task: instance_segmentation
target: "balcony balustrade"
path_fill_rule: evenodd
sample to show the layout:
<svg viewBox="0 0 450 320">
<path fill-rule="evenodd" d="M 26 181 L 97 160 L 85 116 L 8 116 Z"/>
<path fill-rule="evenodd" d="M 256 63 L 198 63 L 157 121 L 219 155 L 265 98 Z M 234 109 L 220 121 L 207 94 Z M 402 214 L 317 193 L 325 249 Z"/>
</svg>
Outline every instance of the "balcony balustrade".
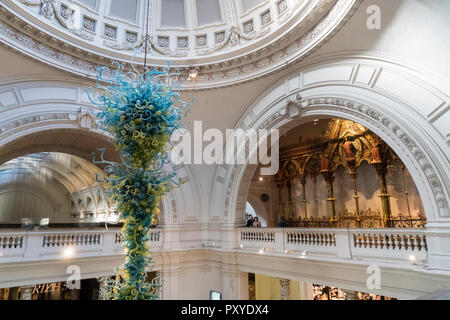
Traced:
<svg viewBox="0 0 450 320">
<path fill-rule="evenodd" d="M 123 238 L 121 230 L 69 230 L 47 231 L 26 231 L 0 232 L 0 263 L 55 259 L 61 258 L 118 255 L 123 254 Z M 151 250 L 158 251 L 161 247 L 161 242 L 160 231 L 156 229 L 149 232 L 149 245 Z"/>
<path fill-rule="evenodd" d="M 416 263 L 426 261 L 428 251 L 425 231 L 418 229 L 347 229 L 333 228 L 325 229 L 271 228 L 240 228 L 239 232 L 240 250 L 247 251 L 252 251 L 256 253 L 272 254 L 300 255 L 300 257 L 312 256 L 321 257 L 327 256 L 337 258 L 360 260 L 371 260 L 391 262 L 411 262 Z"/>
<path fill-rule="evenodd" d="M 427 259 L 428 253 L 426 230 L 416 229 L 364 229 L 322 228 L 318 229 L 282 228 L 239 228 L 235 230 L 237 242 L 231 245 L 228 249 L 232 251 L 261 254 L 269 254 L 284 255 L 290 257 L 324 257 L 351 260 L 421 263 Z M 0 232 L 0 263 L 19 262 L 41 260 L 48 260 L 119 255 L 123 255 L 123 236 L 119 229 L 102 230 L 11 231 Z M 149 244 L 151 251 L 156 252 L 169 251 L 178 249 L 172 246 L 163 246 L 162 229 L 152 229 L 149 234 Z M 200 247 L 201 239 L 197 239 Z"/>
</svg>

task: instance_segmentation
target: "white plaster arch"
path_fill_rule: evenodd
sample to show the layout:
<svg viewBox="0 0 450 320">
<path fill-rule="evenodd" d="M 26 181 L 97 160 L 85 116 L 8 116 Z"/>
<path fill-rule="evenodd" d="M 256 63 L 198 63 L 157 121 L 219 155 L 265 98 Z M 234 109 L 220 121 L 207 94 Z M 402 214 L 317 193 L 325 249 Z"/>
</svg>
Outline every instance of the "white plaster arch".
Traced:
<svg viewBox="0 0 450 320">
<path fill-rule="evenodd" d="M 87 122 L 80 121 L 81 117 L 87 114 L 95 119 L 96 109 L 89 100 L 86 92 L 87 84 L 82 82 L 78 83 L 62 79 L 38 81 L 34 79 L 19 79 L 0 85 L 0 164 L 17 157 L 32 153 L 43 152 L 60 152 L 76 155 L 92 163 L 92 153 L 98 148 L 106 148 L 105 159 L 113 161 L 118 161 L 114 143 L 108 134 Z M 204 217 L 201 210 L 199 199 L 197 182 L 189 166 L 178 166 L 177 175 L 184 183 L 181 187 L 177 188 L 170 193 L 169 197 L 173 198 L 176 204 L 170 206 L 170 210 L 178 210 L 178 223 L 200 223 Z M 91 197 L 94 202 L 95 196 Z"/>
<path fill-rule="evenodd" d="M 412 69 L 391 61 L 381 61 L 379 57 L 345 56 L 341 55 L 337 57 L 321 57 L 302 64 L 299 68 L 264 91 L 246 110 L 235 127 L 243 129 L 253 128 L 280 129 L 280 134 L 304 122 L 311 121 L 316 118 L 335 117 L 348 119 L 364 125 L 385 140 L 400 157 L 413 177 L 423 201 L 429 225 L 438 220 L 446 220 L 450 219 L 449 206 L 449 151 L 448 144 L 449 130 L 445 124 L 449 121 L 449 108 L 450 96 L 448 89 L 438 86 L 435 81 Z M 222 221 L 232 224 L 243 224 L 243 210 L 247 196 L 249 184 L 255 170 L 254 166 L 238 165 L 218 166 L 214 179 L 214 185 L 211 195 L 210 212 L 222 212 Z M 289 103 L 295 107 L 287 108 Z"/>
</svg>

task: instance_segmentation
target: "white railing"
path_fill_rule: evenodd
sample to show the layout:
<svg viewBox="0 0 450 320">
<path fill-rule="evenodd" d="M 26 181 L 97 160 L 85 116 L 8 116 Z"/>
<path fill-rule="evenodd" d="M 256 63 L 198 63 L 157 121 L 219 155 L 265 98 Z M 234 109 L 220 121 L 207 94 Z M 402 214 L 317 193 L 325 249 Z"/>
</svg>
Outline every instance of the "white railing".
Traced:
<svg viewBox="0 0 450 320">
<path fill-rule="evenodd" d="M 255 251 L 268 253 L 270 252 L 289 255 L 294 254 L 317 256 L 333 256 L 337 258 L 386 261 L 416 261 L 425 260 L 427 256 L 427 244 L 424 230 L 410 229 L 342 229 L 338 228 L 320 229 L 266 228 L 239 228 L 239 250 Z"/>
<path fill-rule="evenodd" d="M 0 263 L 5 262 L 11 262 L 59 258 L 82 257 L 113 255 L 119 255 L 123 254 L 123 237 L 120 230 L 80 230 L 34 231 L 0 231 Z M 159 229 L 154 229 L 149 232 L 149 245 L 151 250 L 159 250 L 161 247 L 161 238 Z"/>
<path fill-rule="evenodd" d="M 323 229 L 275 228 L 240 228 L 235 231 L 237 243 L 230 243 L 229 250 L 237 247 L 248 252 L 259 253 L 272 253 L 288 255 L 322 257 L 359 260 L 391 261 L 424 261 L 427 257 L 427 242 L 425 230 L 411 229 L 341 229 L 337 228 Z M 14 231 L 0 232 L 0 263 L 52 259 L 58 259 L 66 257 L 89 257 L 119 255 L 124 253 L 123 247 L 124 241 L 120 230 L 116 229 L 108 230 L 100 230 Z M 160 229 L 151 229 L 149 233 L 149 244 L 151 251 L 159 251 L 177 249 L 182 247 L 178 239 L 177 246 L 171 246 L 174 242 L 167 239 L 170 235 L 165 233 L 166 242 L 163 247 L 163 241 Z M 198 247 L 201 247 L 201 239 L 196 237 L 198 241 Z"/>
<path fill-rule="evenodd" d="M 427 244 L 425 234 L 423 230 L 411 229 L 370 230 L 357 229 L 349 231 L 350 238 L 349 240 L 353 258 L 372 259 L 380 260 L 387 259 L 403 259 L 407 258 L 418 259 L 424 260 L 427 256 Z"/>
</svg>

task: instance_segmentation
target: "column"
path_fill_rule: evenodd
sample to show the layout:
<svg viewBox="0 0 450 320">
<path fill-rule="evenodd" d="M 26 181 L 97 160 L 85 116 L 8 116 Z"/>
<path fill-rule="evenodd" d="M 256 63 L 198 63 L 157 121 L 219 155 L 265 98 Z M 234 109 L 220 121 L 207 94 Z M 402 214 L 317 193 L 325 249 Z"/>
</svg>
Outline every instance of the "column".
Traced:
<svg viewBox="0 0 450 320">
<path fill-rule="evenodd" d="M 407 188 L 406 177 L 406 169 L 403 163 L 401 163 L 402 175 L 403 185 L 404 189 L 404 193 L 407 207 L 409 220 L 410 228 L 413 228 L 413 219 L 411 213 L 408 195 L 409 193 Z"/>
<path fill-rule="evenodd" d="M 337 221 L 336 217 L 335 208 L 335 201 L 333 185 L 334 179 L 335 179 L 332 172 L 330 171 L 321 171 L 327 184 L 328 188 L 328 199 L 327 199 L 329 206 L 330 224 L 332 227 L 336 226 Z"/>
<path fill-rule="evenodd" d="M 308 218 L 307 209 L 306 191 L 306 177 L 303 176 L 301 179 L 302 189 L 303 202 L 304 214 L 304 218 L 306 219 Z"/>
<path fill-rule="evenodd" d="M 319 218 L 319 202 L 317 190 L 317 176 L 315 173 L 313 176 L 314 190 L 314 194 L 315 210 L 315 214 L 314 212 L 315 218 Z"/>
<path fill-rule="evenodd" d="M 327 182 L 328 190 L 328 198 L 327 200 L 329 205 L 330 225 L 332 227 L 336 226 L 337 222 L 335 210 L 335 202 L 333 185 L 334 179 L 333 173 L 330 169 L 329 161 L 328 156 L 324 153 L 321 154 L 320 167 L 320 172 L 323 176 L 325 181 Z"/>
<path fill-rule="evenodd" d="M 280 285 L 280 294 L 281 300 L 290 300 L 290 280 L 286 279 L 279 279 Z"/>
<path fill-rule="evenodd" d="M 20 300 L 32 300 L 33 290 L 34 286 L 25 286 L 20 288 Z"/>
<path fill-rule="evenodd" d="M 282 180 L 276 180 L 276 184 L 278 189 L 279 203 L 279 216 L 277 220 L 278 221 L 279 221 L 281 216 L 283 216 L 287 219 L 289 218 L 287 217 L 286 216 L 284 211 L 283 194 L 283 188 L 284 184 Z"/>
<path fill-rule="evenodd" d="M 384 143 L 378 139 L 374 144 L 372 148 L 372 159 L 371 164 L 375 167 L 380 187 L 380 197 L 382 204 L 384 226 L 390 228 L 394 227 L 392 219 L 391 209 L 390 202 L 390 195 L 387 188 L 386 178 L 387 170 L 387 166 L 385 154 L 383 150 Z"/>
<path fill-rule="evenodd" d="M 394 227 L 393 223 L 390 202 L 390 195 L 387 188 L 386 176 L 387 172 L 387 164 L 383 162 L 371 162 L 375 167 L 380 187 L 380 196 L 382 207 L 384 226 L 388 228 L 392 228 Z"/>
<path fill-rule="evenodd" d="M 287 184 L 288 188 L 288 208 L 289 216 L 290 216 L 292 220 L 294 220 L 298 217 L 296 217 L 296 212 L 295 208 L 296 206 L 295 193 L 295 189 L 294 178 L 291 178 L 288 182 Z"/>
<path fill-rule="evenodd" d="M 355 203 L 355 211 L 357 222 L 357 226 L 360 227 L 361 227 L 361 218 L 359 206 L 359 198 L 357 190 L 357 175 L 355 167 L 354 169 L 353 167 L 351 173 L 350 173 L 352 177 L 353 187 L 353 196 Z"/>
</svg>

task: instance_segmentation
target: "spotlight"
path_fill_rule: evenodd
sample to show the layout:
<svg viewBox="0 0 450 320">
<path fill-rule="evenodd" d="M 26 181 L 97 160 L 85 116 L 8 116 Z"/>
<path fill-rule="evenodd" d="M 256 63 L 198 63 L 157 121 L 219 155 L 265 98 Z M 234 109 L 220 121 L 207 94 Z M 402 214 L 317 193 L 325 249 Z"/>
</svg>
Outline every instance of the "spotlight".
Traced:
<svg viewBox="0 0 450 320">
<path fill-rule="evenodd" d="M 263 248 L 259 250 L 259 254 L 263 254 L 264 252 L 264 248 Z"/>
<path fill-rule="evenodd" d="M 319 119 L 314 119 L 313 123 L 315 127 L 316 125 L 317 127 L 318 122 L 319 124 Z"/>
<path fill-rule="evenodd" d="M 243 244 L 240 244 L 240 248 L 243 248 Z"/>
<path fill-rule="evenodd" d="M 284 253 L 287 254 L 288 254 L 289 251 L 288 250 L 284 250 Z"/>
<path fill-rule="evenodd" d="M 303 251 L 300 257 L 301 258 L 306 258 L 306 257 L 308 253 L 307 251 Z"/>
<path fill-rule="evenodd" d="M 259 181 L 263 181 L 263 177 L 259 177 Z"/>
<path fill-rule="evenodd" d="M 188 80 L 191 81 L 196 81 L 198 76 L 198 71 L 194 68 L 196 67 L 190 67 L 189 69 L 189 73 Z"/>
<path fill-rule="evenodd" d="M 69 258 L 73 256 L 74 254 L 74 252 L 73 248 L 66 248 L 63 253 L 64 257 Z"/>
</svg>

